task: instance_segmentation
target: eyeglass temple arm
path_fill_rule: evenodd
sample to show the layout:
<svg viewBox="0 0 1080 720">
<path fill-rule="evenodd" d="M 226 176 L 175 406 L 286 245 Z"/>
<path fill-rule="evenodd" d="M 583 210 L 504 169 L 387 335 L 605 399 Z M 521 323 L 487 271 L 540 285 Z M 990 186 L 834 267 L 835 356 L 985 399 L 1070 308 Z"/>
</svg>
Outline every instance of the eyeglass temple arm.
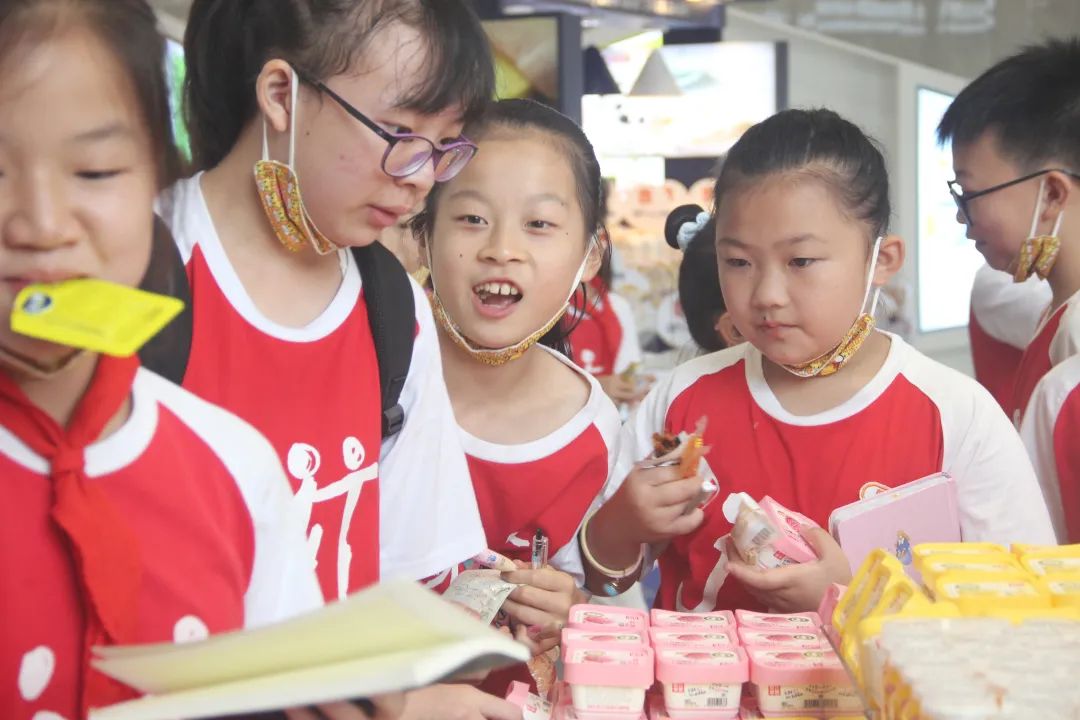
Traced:
<svg viewBox="0 0 1080 720">
<path fill-rule="evenodd" d="M 363 124 L 377 134 L 388 143 L 392 144 L 396 142 L 397 138 L 361 113 L 343 98 L 322 82 L 309 77 L 305 74 L 297 72 L 300 79 L 325 93 L 345 110 L 351 116 Z"/>
</svg>

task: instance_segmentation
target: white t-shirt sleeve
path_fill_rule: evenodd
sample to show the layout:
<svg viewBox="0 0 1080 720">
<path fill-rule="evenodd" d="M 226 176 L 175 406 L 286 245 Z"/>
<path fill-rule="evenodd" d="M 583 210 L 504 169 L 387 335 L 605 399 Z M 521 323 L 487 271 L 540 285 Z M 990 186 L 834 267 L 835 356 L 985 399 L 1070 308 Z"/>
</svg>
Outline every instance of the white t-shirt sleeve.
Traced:
<svg viewBox="0 0 1080 720">
<path fill-rule="evenodd" d="M 621 296 L 610 292 L 607 297 L 612 309 L 620 324 L 622 331 L 620 345 L 617 351 L 614 363 L 613 372 L 617 374 L 623 372 L 633 364 L 641 362 L 642 356 L 634 314 L 629 302 Z"/>
<path fill-rule="evenodd" d="M 943 435 L 943 470 L 956 478 L 962 536 L 966 541 L 999 543 L 1054 544 L 1054 533 L 1047 507 L 1030 461 L 1019 436 L 993 397 L 972 379 L 920 355 L 914 359 L 905 374 L 915 384 L 923 390 L 939 409 Z"/>
<path fill-rule="evenodd" d="M 1073 392 L 1080 384 L 1080 356 L 1070 358 L 1047 373 L 1037 385 L 1027 406 L 1020 432 L 1032 462 L 1050 512 L 1058 542 L 1066 542 L 1068 533 L 1062 504 L 1057 439 L 1061 431 L 1069 432 L 1069 428 L 1058 428 L 1062 408 Z"/>
<path fill-rule="evenodd" d="M 465 456 L 459 441 L 458 430 L 444 381 L 437 334 L 428 299 L 418 284 L 412 282 L 419 326 L 409 370 L 400 400 L 405 413 L 402 430 L 383 444 L 380 463 L 380 575 L 383 580 L 403 577 L 417 580 L 435 576 L 470 558 L 485 549 L 486 541 Z"/>
<path fill-rule="evenodd" d="M 984 265 L 977 271 L 972 288 L 971 301 L 972 310 L 979 324 L 988 335 L 1000 341 L 1022 350 L 1026 348 L 1032 339 L 1043 315 L 1051 301 L 1052 293 L 1047 282 L 1035 276 L 1023 283 L 1014 283 L 1012 276 Z"/>
<path fill-rule="evenodd" d="M 1050 346 L 1050 356 L 1052 364 L 1056 366 L 1071 357 L 1080 354 L 1080 293 L 1070 298 L 1064 311 L 1057 330 Z"/>
<path fill-rule="evenodd" d="M 245 595 L 245 628 L 272 623 L 321 606 L 323 599 L 308 546 L 306 516 L 294 495 L 276 452 L 268 441 L 250 425 L 228 412 L 203 400 L 149 371 L 139 370 L 138 381 L 193 431 L 218 457 L 234 479 L 248 509 L 254 530 L 254 555 L 251 575 Z"/>
</svg>

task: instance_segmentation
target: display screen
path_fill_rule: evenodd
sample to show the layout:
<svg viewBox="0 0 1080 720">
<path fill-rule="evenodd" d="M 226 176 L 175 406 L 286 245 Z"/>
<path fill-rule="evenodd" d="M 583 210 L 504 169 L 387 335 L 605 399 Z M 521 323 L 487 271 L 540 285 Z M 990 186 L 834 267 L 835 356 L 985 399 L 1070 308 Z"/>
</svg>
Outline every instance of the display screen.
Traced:
<svg viewBox="0 0 1080 720">
<path fill-rule="evenodd" d="M 938 144 L 936 129 L 954 96 L 926 88 L 917 88 L 917 272 L 918 328 L 920 332 L 930 332 L 968 326 L 970 295 L 975 273 L 984 261 L 972 242 L 966 238 L 966 227 L 956 221 L 957 208 L 947 189 L 947 181 L 953 178 L 951 144 Z"/>
<path fill-rule="evenodd" d="M 654 51 L 643 65 L 628 95 L 586 95 L 583 99 L 583 126 L 599 155 L 609 157 L 661 156 L 670 158 L 718 156 L 727 151 L 747 128 L 777 112 L 777 86 L 776 47 L 771 43 L 724 43 L 668 45 Z M 620 85 L 628 82 L 625 75 L 618 80 Z M 633 65 L 628 61 L 621 71 Z"/>
<path fill-rule="evenodd" d="M 184 159 L 190 160 L 190 141 L 182 110 L 183 88 L 186 71 L 185 56 L 183 46 L 179 43 L 171 39 L 166 39 L 166 53 L 165 62 L 166 78 L 169 91 L 170 105 L 175 143 Z"/>
</svg>

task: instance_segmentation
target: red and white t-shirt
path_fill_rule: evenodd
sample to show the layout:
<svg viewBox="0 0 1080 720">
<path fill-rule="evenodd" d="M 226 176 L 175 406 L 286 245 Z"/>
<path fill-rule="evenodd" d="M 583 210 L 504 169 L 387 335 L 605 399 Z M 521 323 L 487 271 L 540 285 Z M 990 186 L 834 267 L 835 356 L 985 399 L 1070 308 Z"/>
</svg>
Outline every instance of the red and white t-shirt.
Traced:
<svg viewBox="0 0 1080 720">
<path fill-rule="evenodd" d="M 1024 350 L 1034 336 L 1039 323 L 1051 301 L 1052 293 L 1047 282 L 1035 276 L 1023 283 L 1015 283 L 1011 274 L 995 270 L 984 264 L 976 273 L 972 289 L 969 336 L 976 379 L 987 388 L 1004 409 L 1009 405 L 1017 370 Z"/>
<path fill-rule="evenodd" d="M 542 530 L 549 540 L 551 566 L 575 576 L 579 586 L 584 586 L 584 574 L 578 548 L 577 533 L 589 510 L 597 505 L 614 466 L 621 423 L 617 409 L 594 378 L 577 368 L 561 354 L 539 345 L 589 381 L 589 399 L 581 410 L 565 424 L 545 437 L 524 444 L 508 445 L 489 442 L 460 430 L 489 547 L 513 559 L 529 561 L 531 540 L 537 529 Z"/>
<path fill-rule="evenodd" d="M 85 472 L 126 518 L 138 539 L 142 573 L 137 630 L 140 642 L 181 642 L 205 638 L 209 634 L 268 623 L 320 606 L 322 600 L 305 537 L 305 527 L 273 447 L 247 423 L 141 368 L 133 382 L 131 415 L 118 430 L 85 450 Z M 84 620 L 71 552 L 50 517 L 54 495 L 47 462 L 10 431 L 0 415 L 0 475 L 4 480 L 4 502 L 0 507 L 0 522 L 5 540 L 0 549 L 0 717 L 74 720 L 78 715 L 80 678 L 91 670 L 83 665 Z"/>
<path fill-rule="evenodd" d="M 764 379 L 761 353 L 748 343 L 701 357 L 677 368 L 670 378 L 654 388 L 623 431 L 617 477 L 625 477 L 634 463 L 652 453 L 652 434 L 658 431 L 691 431 L 702 416 L 709 419 L 704 439 L 710 450 L 705 460 L 720 482 L 719 500 L 706 507 L 706 522 L 693 534 L 673 540 L 660 557 L 661 581 L 656 607 L 700 611 L 734 607 L 754 608 L 760 605 L 735 582 L 724 583 L 727 573 L 722 540 L 731 528 L 721 511 L 722 499 L 732 492 L 743 491 L 758 499 L 767 495 L 825 527 L 832 510 L 882 488 L 894 487 L 943 470 L 957 478 L 962 532 L 968 541 L 1053 543 L 1049 514 L 1022 443 L 991 395 L 973 380 L 927 358 L 896 336 L 890 336 L 891 348 L 884 365 L 864 388 L 842 405 L 817 415 L 797 416 L 785 410 Z"/>
<path fill-rule="evenodd" d="M 1076 293 L 1058 308 L 1046 316 L 1025 350 L 1017 371 L 1008 411 L 1016 427 L 1021 427 L 1024 412 L 1038 383 L 1051 368 L 1080 351 L 1080 293 Z"/>
<path fill-rule="evenodd" d="M 614 293 L 607 292 L 599 295 L 594 303 L 588 304 L 584 310 L 574 312 L 574 327 L 570 339 L 574 362 L 589 373 L 598 377 L 624 372 L 634 363 L 641 361 L 641 353 L 632 309 L 626 299 Z"/>
<path fill-rule="evenodd" d="M 183 386 L 249 421 L 268 437 L 282 459 L 297 495 L 310 510 L 310 538 L 317 551 L 317 570 L 325 597 L 334 600 L 381 579 L 400 577 L 420 579 L 443 573 L 483 549 L 483 533 L 443 376 L 435 327 L 428 302 L 419 286 L 413 283 L 418 330 L 409 371 L 400 400 L 406 419 L 401 431 L 382 445 L 378 369 L 358 270 L 350 252 L 339 251 L 343 280 L 334 298 L 320 316 L 302 328 L 280 326 L 261 313 L 243 287 L 222 246 L 201 192 L 200 175 L 177 184 L 160 199 L 160 210 L 182 253 L 192 289 L 194 326 L 191 355 Z"/>
<path fill-rule="evenodd" d="M 1032 460 L 1050 510 L 1058 540 L 1062 543 L 1080 543 L 1080 356 L 1073 356 L 1058 364 L 1040 380 L 1025 411 L 1021 434 Z"/>
<path fill-rule="evenodd" d="M 580 556 L 578 532 L 586 516 L 599 505 L 617 458 L 617 443 L 622 426 L 618 412 L 595 378 L 574 366 L 565 356 L 539 345 L 585 378 L 590 386 L 589 398 L 580 411 L 566 423 L 543 438 L 516 445 L 492 443 L 461 430 L 462 443 L 465 449 L 489 547 L 513 559 L 529 561 L 531 541 L 537 529 L 542 530 L 549 541 L 551 566 L 573 576 L 579 588 L 584 586 L 584 571 Z M 502 696 L 512 680 L 533 684 L 532 677 L 523 664 L 489 674 L 482 686 L 485 691 Z"/>
</svg>

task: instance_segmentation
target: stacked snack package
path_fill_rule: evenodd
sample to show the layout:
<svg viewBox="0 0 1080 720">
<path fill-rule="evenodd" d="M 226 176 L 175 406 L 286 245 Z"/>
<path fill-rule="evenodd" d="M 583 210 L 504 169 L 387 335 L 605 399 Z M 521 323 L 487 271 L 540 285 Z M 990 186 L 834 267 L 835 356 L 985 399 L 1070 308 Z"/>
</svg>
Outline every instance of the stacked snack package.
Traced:
<svg viewBox="0 0 1080 720">
<path fill-rule="evenodd" d="M 922 578 L 922 586 L 917 585 L 894 556 L 881 550 L 871 554 L 857 572 L 848 590 L 838 597 L 825 630 L 838 638 L 841 656 L 855 676 L 874 720 L 999 720 L 1080 718 L 1080 686 L 1075 681 L 1075 668 L 1080 666 L 1080 546 L 1046 547 L 1014 546 L 1011 551 L 997 544 L 924 544 L 913 548 L 912 561 Z"/>
<path fill-rule="evenodd" d="M 768 718 L 846 720 L 861 717 L 862 705 L 843 666 L 820 631 L 821 621 L 815 613 L 784 615 L 743 611 L 696 614 L 654 610 L 648 615 L 639 611 L 603 606 L 581 605 L 571 608 L 570 623 L 561 636 L 564 681 L 545 703 L 522 687 L 515 688 L 510 698 L 523 707 L 523 716 L 529 720 L 724 720 L 743 718 Z"/>
</svg>

